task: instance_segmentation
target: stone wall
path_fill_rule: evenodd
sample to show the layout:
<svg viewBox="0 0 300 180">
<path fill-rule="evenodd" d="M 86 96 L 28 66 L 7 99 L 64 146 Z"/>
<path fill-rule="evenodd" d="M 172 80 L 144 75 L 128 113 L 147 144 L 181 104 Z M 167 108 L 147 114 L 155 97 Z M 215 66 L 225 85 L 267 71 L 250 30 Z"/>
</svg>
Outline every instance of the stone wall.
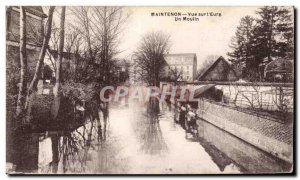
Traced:
<svg viewBox="0 0 300 180">
<path fill-rule="evenodd" d="M 218 127 L 247 142 L 272 155 L 288 162 L 292 163 L 293 159 L 293 128 L 292 124 L 284 124 L 260 117 L 259 117 L 254 114 L 248 114 L 222 105 L 202 99 L 199 104 L 200 106 L 197 112 L 198 116 L 203 119 Z"/>
<path fill-rule="evenodd" d="M 292 170 L 290 164 L 279 159 L 275 158 L 271 155 L 242 140 L 211 124 L 204 120 L 197 120 L 198 128 L 198 134 L 199 138 L 201 144 L 210 144 L 210 146 L 214 146 L 228 157 L 235 163 L 239 165 L 243 173 L 278 173 L 289 172 Z M 215 159 L 216 163 L 223 160 L 224 159 Z M 211 151 L 211 149 L 206 149 L 207 153 Z"/>
</svg>

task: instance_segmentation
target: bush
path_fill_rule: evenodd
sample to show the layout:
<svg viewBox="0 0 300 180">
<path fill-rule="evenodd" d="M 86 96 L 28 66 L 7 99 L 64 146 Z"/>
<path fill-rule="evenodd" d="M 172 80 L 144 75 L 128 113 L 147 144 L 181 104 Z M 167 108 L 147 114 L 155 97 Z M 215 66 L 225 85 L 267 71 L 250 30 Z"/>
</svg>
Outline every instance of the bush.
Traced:
<svg viewBox="0 0 300 180">
<path fill-rule="evenodd" d="M 97 90 L 97 84 L 95 83 L 84 84 L 80 83 L 71 82 L 67 82 L 62 85 L 62 89 L 61 90 L 64 96 L 71 98 L 77 99 L 79 100 L 92 101 L 98 91 Z"/>
</svg>

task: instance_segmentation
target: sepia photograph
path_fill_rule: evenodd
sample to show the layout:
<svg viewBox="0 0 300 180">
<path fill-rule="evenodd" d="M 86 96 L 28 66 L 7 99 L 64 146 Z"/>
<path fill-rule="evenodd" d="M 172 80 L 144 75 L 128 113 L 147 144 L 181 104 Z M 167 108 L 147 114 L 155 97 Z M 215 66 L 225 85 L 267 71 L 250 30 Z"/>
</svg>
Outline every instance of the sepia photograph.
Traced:
<svg viewBox="0 0 300 180">
<path fill-rule="evenodd" d="M 6 96 L 6 175 L 180 175 L 244 175 L 289 175 L 295 173 L 295 100 L 295 8 L 291 6 L 6 6 L 5 10 Z"/>
</svg>

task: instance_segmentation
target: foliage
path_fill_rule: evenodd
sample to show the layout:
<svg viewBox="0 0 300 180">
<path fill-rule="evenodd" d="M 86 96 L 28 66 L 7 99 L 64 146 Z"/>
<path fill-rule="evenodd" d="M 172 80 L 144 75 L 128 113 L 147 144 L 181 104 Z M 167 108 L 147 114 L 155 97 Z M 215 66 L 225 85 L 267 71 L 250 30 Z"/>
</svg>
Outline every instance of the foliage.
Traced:
<svg viewBox="0 0 300 180">
<path fill-rule="evenodd" d="M 237 28 L 235 35 L 232 39 L 230 47 L 232 51 L 228 53 L 229 59 L 233 64 L 241 73 L 243 78 L 253 81 L 261 80 L 263 75 L 261 67 L 264 67 L 265 64 L 279 57 L 289 59 L 293 58 L 294 52 L 293 25 L 292 12 L 288 9 L 284 7 L 267 6 L 260 9 L 256 13 L 259 17 L 256 19 L 247 15 L 241 19 L 240 24 Z"/>
<path fill-rule="evenodd" d="M 98 91 L 98 86 L 96 83 L 92 83 L 86 84 L 70 82 L 67 82 L 63 84 L 61 88 L 63 95 L 69 97 L 80 100 L 90 101 L 94 98 Z"/>
</svg>

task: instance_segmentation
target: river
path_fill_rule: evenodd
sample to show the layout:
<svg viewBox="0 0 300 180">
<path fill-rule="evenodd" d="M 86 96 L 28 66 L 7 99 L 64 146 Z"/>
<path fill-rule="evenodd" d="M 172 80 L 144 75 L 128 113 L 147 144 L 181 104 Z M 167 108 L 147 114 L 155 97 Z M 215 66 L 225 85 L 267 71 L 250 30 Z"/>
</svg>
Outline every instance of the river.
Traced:
<svg viewBox="0 0 300 180">
<path fill-rule="evenodd" d="M 214 126 L 203 120 L 199 120 L 199 130 L 198 137 L 187 134 L 183 128 L 175 122 L 174 117 L 173 109 L 166 104 L 161 104 L 154 106 L 148 103 L 142 104 L 135 102 L 131 102 L 128 104 L 123 103 L 111 105 L 108 118 L 101 116 L 100 122 L 88 120 L 83 124 L 75 128 L 66 128 L 59 131 L 29 132 L 18 136 L 17 144 L 15 144 L 14 156 L 14 170 L 10 173 L 51 173 L 66 174 L 70 173 L 91 174 L 186 174 L 245 173 L 281 172 L 287 169 L 280 161 L 254 147 Z"/>
</svg>

